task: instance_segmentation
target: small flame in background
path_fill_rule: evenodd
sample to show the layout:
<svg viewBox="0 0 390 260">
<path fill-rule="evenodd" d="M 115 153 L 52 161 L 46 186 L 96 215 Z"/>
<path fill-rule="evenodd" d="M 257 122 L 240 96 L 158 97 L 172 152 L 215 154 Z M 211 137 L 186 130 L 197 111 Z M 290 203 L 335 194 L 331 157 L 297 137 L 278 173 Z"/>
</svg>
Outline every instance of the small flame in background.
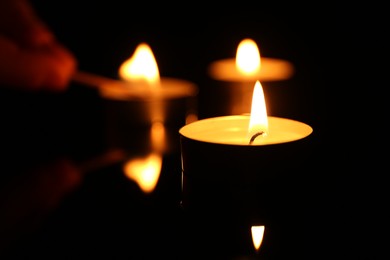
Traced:
<svg viewBox="0 0 390 260">
<path fill-rule="evenodd" d="M 260 82 L 256 80 L 253 93 L 251 110 L 249 126 L 248 131 L 248 136 L 249 140 L 254 134 L 261 132 L 263 132 L 262 137 L 266 136 L 268 132 L 268 124 L 267 111 L 266 107 L 264 94 L 262 86 Z"/>
<path fill-rule="evenodd" d="M 127 177 L 136 182 L 141 189 L 145 193 L 151 193 L 155 188 L 157 184 L 161 170 L 162 164 L 162 156 L 156 153 L 152 153 L 147 156 L 142 158 L 138 158 L 128 161 L 124 166 L 124 172 Z"/>
<path fill-rule="evenodd" d="M 246 75 L 250 75 L 258 73 L 261 67 L 261 63 L 260 52 L 255 41 L 251 39 L 247 38 L 241 41 L 238 46 L 236 54 L 236 66 L 238 70 L 242 73 Z"/>
<path fill-rule="evenodd" d="M 252 239 L 254 247 L 257 253 L 260 249 L 260 247 L 262 243 L 264 234 L 265 226 L 261 226 L 263 225 L 259 226 L 253 226 L 251 227 Z"/>
<path fill-rule="evenodd" d="M 122 63 L 119 69 L 119 75 L 123 80 L 131 82 L 137 81 L 138 82 L 144 82 L 151 86 L 158 86 L 160 81 L 159 69 L 151 47 L 146 43 L 140 43 L 137 47 L 132 56 L 127 60 Z"/>
</svg>

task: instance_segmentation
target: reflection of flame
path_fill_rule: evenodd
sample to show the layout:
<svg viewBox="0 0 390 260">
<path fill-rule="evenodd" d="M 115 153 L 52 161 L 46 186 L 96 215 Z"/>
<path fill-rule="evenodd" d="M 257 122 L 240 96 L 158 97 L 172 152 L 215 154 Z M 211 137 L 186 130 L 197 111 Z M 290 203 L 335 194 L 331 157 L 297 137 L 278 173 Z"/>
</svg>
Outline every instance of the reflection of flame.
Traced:
<svg viewBox="0 0 390 260">
<path fill-rule="evenodd" d="M 153 122 L 151 128 L 150 136 L 152 144 L 152 147 L 153 151 L 157 151 L 161 153 L 165 151 L 166 147 L 166 133 L 164 123 L 156 121 L 158 122 Z"/>
<path fill-rule="evenodd" d="M 129 59 L 123 62 L 119 69 L 119 74 L 121 78 L 127 81 L 131 81 L 140 80 L 146 81 L 150 85 L 158 85 L 160 79 L 158 67 L 155 58 L 151 49 L 148 44 L 144 43 L 139 44 L 134 53 Z"/>
<path fill-rule="evenodd" d="M 252 100 L 251 112 L 249 125 L 248 134 L 249 138 L 250 138 L 254 135 L 260 132 L 264 132 L 265 133 L 261 135 L 265 137 L 268 131 L 268 122 L 267 113 L 264 95 L 262 86 L 260 82 L 256 81 L 254 88 Z"/>
<path fill-rule="evenodd" d="M 265 226 L 252 226 L 251 228 L 252 238 L 253 244 L 257 252 L 259 251 L 263 238 Z"/>
<path fill-rule="evenodd" d="M 236 56 L 236 66 L 238 70 L 244 74 L 248 75 L 257 73 L 260 69 L 261 65 L 260 54 L 259 50 L 255 42 L 251 39 L 243 39 L 238 46 Z"/>
<path fill-rule="evenodd" d="M 152 153 L 144 158 L 139 158 L 131 160 L 126 163 L 124 167 L 124 172 L 127 177 L 135 181 L 139 186 L 143 192 L 147 193 L 151 193 L 154 189 L 158 181 L 160 175 L 162 164 L 162 157 L 158 154 Z"/>
</svg>

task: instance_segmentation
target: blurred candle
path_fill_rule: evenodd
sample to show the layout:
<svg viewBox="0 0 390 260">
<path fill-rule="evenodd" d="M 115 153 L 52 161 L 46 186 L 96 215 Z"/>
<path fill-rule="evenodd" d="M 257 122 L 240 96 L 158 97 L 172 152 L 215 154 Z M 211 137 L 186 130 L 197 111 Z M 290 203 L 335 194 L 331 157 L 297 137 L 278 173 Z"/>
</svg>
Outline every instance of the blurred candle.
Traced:
<svg viewBox="0 0 390 260">
<path fill-rule="evenodd" d="M 261 57 L 259 48 L 255 41 L 249 38 L 245 38 L 238 45 L 235 58 L 229 58 L 216 61 L 211 63 L 208 68 L 210 76 L 214 79 L 223 81 L 238 82 L 248 82 L 252 83 L 259 79 L 262 82 L 284 80 L 291 78 L 294 72 L 293 64 L 285 60 L 266 57 Z"/>
<path fill-rule="evenodd" d="M 236 115 L 234 114 L 250 113 L 250 100 L 252 93 L 252 86 L 257 79 L 263 83 L 270 82 L 283 81 L 291 78 L 294 73 L 294 67 L 291 62 L 285 60 L 265 57 L 261 57 L 259 48 L 254 40 L 249 38 L 245 38 L 238 45 L 235 58 L 229 58 L 215 61 L 210 64 L 208 68 L 208 72 L 210 77 L 220 83 L 220 88 L 217 94 L 222 93 L 225 97 L 226 103 L 226 107 L 220 112 L 224 115 L 229 114 Z"/>
<path fill-rule="evenodd" d="M 121 64 L 118 71 L 121 80 L 114 81 L 103 84 L 99 87 L 99 92 L 105 101 L 107 123 L 109 144 L 116 146 L 122 146 L 134 148 L 134 141 L 140 141 L 148 138 L 147 133 L 149 128 L 155 123 L 163 123 L 165 131 L 159 137 L 165 139 L 160 142 L 164 144 L 164 152 L 168 153 L 177 149 L 179 145 L 174 136 L 180 126 L 197 119 L 197 100 L 198 88 L 194 83 L 181 79 L 165 77 L 160 77 L 158 66 L 152 51 L 149 45 L 145 43 L 141 43 L 137 47 L 132 56 Z M 140 131 L 134 131 L 138 129 L 143 129 Z"/>
</svg>

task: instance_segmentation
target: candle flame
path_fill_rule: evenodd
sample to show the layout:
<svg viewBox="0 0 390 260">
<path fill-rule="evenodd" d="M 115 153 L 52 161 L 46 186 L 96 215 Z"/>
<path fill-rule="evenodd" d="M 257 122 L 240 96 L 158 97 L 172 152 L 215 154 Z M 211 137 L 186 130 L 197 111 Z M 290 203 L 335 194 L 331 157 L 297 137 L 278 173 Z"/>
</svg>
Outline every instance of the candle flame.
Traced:
<svg viewBox="0 0 390 260">
<path fill-rule="evenodd" d="M 262 243 L 264 234 L 265 226 L 252 226 L 251 229 L 253 245 L 254 245 L 256 251 L 258 252 Z"/>
<path fill-rule="evenodd" d="M 161 170 L 162 164 L 162 156 L 156 153 L 152 153 L 147 156 L 143 158 L 138 158 L 128 161 L 124 166 L 124 172 L 126 176 L 130 179 L 135 181 L 144 193 L 150 193 L 154 190 L 159 178 Z"/>
<path fill-rule="evenodd" d="M 236 54 L 236 66 L 239 71 L 244 74 L 249 75 L 254 74 L 259 72 L 261 66 L 261 62 L 259 49 L 256 44 L 254 40 L 248 38 L 241 41 L 238 46 Z"/>
<path fill-rule="evenodd" d="M 261 136 L 266 136 L 268 131 L 268 120 L 266 107 L 263 89 L 261 83 L 257 80 L 255 84 L 252 99 L 250 119 L 248 131 L 248 135 L 250 139 L 251 138 L 258 133 L 262 133 Z"/>
<path fill-rule="evenodd" d="M 150 47 L 147 43 L 140 43 L 137 47 L 133 55 L 129 59 L 122 63 L 119 69 L 119 75 L 123 80 L 132 82 L 135 81 L 142 81 L 148 83 L 148 85 L 158 85 L 160 80 L 159 70 L 157 64 L 156 60 Z"/>
</svg>

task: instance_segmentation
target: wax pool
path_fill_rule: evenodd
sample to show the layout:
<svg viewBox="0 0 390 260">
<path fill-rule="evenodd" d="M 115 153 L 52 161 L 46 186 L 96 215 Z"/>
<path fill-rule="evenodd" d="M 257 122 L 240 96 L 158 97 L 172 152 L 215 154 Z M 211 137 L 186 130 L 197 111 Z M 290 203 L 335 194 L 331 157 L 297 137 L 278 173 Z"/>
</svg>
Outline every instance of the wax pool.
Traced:
<svg viewBox="0 0 390 260">
<path fill-rule="evenodd" d="M 230 116 L 224 116 L 200 120 L 181 128 L 180 134 L 188 138 L 204 142 L 232 145 L 249 145 L 248 129 L 250 116 L 248 115 L 234 115 Z M 290 142 L 303 138 L 311 134 L 312 128 L 308 125 L 304 123 L 286 118 L 272 117 L 268 116 L 269 129 L 266 135 L 257 137 L 251 145 L 266 145 Z"/>
</svg>

